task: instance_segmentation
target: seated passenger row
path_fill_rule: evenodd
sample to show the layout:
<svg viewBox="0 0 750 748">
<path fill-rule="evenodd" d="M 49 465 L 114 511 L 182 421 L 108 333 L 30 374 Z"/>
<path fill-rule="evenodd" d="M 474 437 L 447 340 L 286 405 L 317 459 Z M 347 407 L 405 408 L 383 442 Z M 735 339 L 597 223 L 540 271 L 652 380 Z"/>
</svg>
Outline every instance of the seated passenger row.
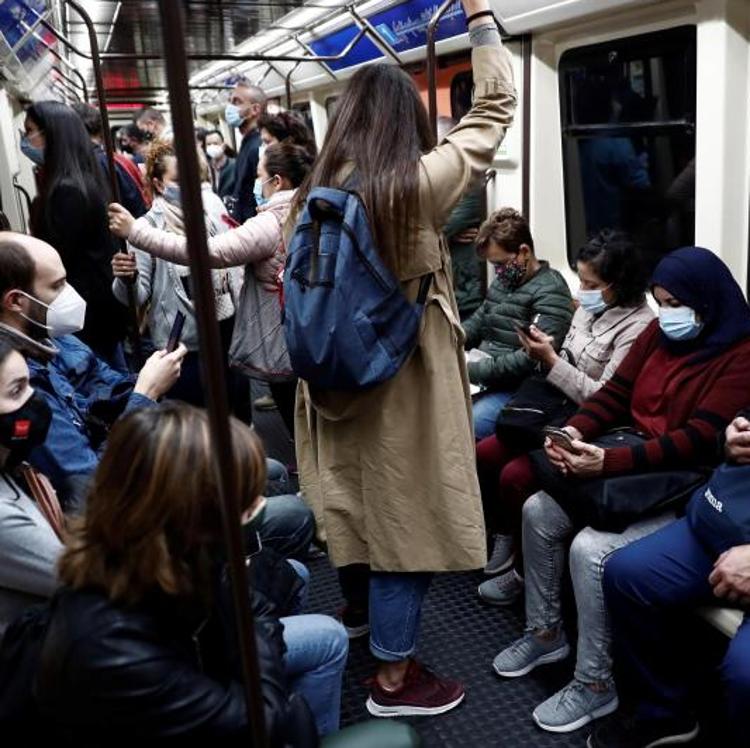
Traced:
<svg viewBox="0 0 750 748">
<path fill-rule="evenodd" d="M 497 316 L 504 329 L 516 324 L 517 349 L 494 349 L 489 357 L 468 363 L 473 380 L 500 371 L 496 383 L 514 383 L 515 393 L 480 394 L 475 405 L 480 429 L 491 425 L 498 433 L 478 443 L 478 467 L 490 532 L 501 530 L 485 572 L 496 575 L 511 566 L 523 547 L 523 560 L 512 570 L 479 586 L 480 599 L 495 605 L 509 605 L 526 593 L 527 634 L 500 652 L 492 666 L 503 677 L 521 677 L 540 665 L 565 659 L 570 651 L 561 619 L 561 583 L 567 546 L 571 538 L 570 570 L 578 608 L 578 646 L 575 678 L 532 712 L 538 727 L 554 732 L 569 732 L 618 709 L 601 575 L 609 556 L 623 546 L 672 524 L 692 493 L 721 460 L 719 438 L 738 410 L 748 405 L 747 367 L 750 362 L 750 309 L 727 267 L 716 255 L 702 248 L 683 248 L 664 257 L 649 283 L 660 312 L 655 322 L 643 296 L 645 285 L 635 250 L 624 237 L 606 231 L 579 252 L 580 303 L 572 328 L 559 352 L 538 309 L 555 298 L 555 291 L 537 295 L 534 282 L 546 269 L 535 257 L 522 218 L 506 210 L 495 214 L 479 233 L 480 248 L 501 268 L 483 306 L 467 323 L 467 346 L 476 342 L 487 314 L 499 298 L 507 305 L 527 286 L 525 308 Z M 507 248 L 513 223 L 522 228 L 526 241 Z M 530 368 L 524 380 L 512 379 L 508 361 Z M 622 745 L 611 731 L 593 739 L 596 745 Z M 685 742 L 698 733 L 693 722 L 674 742 Z"/>
</svg>

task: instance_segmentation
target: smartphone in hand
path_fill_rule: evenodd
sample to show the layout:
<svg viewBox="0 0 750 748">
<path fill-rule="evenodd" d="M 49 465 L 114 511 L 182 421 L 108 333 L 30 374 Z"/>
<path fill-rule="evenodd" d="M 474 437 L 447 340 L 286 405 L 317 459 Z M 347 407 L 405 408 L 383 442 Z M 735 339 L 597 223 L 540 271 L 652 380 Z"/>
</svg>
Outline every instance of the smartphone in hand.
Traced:
<svg viewBox="0 0 750 748">
<path fill-rule="evenodd" d="M 531 337 L 531 326 L 538 326 L 541 314 L 536 314 L 530 323 L 525 324 L 521 325 L 515 325 L 516 329 L 527 337 Z"/>
<path fill-rule="evenodd" d="M 184 313 L 179 310 L 176 314 L 175 318 L 168 340 L 166 348 L 166 353 L 171 353 L 175 351 L 180 342 L 186 317 Z"/>
<path fill-rule="evenodd" d="M 572 438 L 568 432 L 560 428 L 551 426 L 545 426 L 542 432 L 556 445 L 573 454 L 580 454 L 580 450 L 574 447 Z"/>
</svg>

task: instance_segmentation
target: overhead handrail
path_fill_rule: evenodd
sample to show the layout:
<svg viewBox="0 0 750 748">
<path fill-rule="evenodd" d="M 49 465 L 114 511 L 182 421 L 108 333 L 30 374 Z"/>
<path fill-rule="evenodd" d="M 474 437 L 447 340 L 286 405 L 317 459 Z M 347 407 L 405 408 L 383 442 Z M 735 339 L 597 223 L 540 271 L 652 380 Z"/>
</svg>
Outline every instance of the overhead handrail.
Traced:
<svg viewBox="0 0 750 748">
<path fill-rule="evenodd" d="M 64 80 L 62 79 L 53 79 L 50 85 L 53 90 L 62 95 L 63 100 L 67 103 L 72 98 L 80 102 L 82 101 L 81 97 L 77 90 Z"/>
<path fill-rule="evenodd" d="M 400 55 L 392 46 L 377 30 L 368 19 L 360 15 L 354 6 L 350 5 L 347 9 L 349 13 L 353 18 L 356 25 L 360 28 L 365 28 L 387 54 L 399 65 L 403 65 Z"/>
<path fill-rule="evenodd" d="M 293 74 L 297 69 L 301 63 L 296 63 L 288 72 L 285 77 L 285 85 L 287 105 L 287 109 L 292 109 L 292 85 L 291 78 Z"/>
<path fill-rule="evenodd" d="M 26 203 L 27 214 L 30 221 L 32 205 L 32 200 L 29 193 L 18 181 L 18 175 L 13 175 L 12 180 L 12 184 L 18 194 L 19 193 L 23 196 Z M 24 233 L 27 233 L 28 223 L 27 218 L 20 209 L 20 205 L 18 202 L 18 198 L 16 198 L 23 226 Z"/>
<path fill-rule="evenodd" d="M 253 746 L 264 748 L 268 745 L 252 612 L 249 599 L 240 522 L 240 498 L 232 493 L 235 486 L 228 399 L 215 302 L 200 185 L 200 173 L 195 142 L 185 47 L 184 10 L 180 0 L 161 0 L 159 6 L 173 126 L 175 151 L 180 165 L 179 176 L 186 239 L 193 282 L 195 310 L 207 400 L 209 420 L 219 497 L 222 511 L 243 674 L 243 686 Z"/>
<path fill-rule="evenodd" d="M 429 118 L 434 137 L 437 138 L 437 90 L 436 71 L 437 67 L 436 50 L 436 32 L 440 21 L 451 6 L 457 0 L 444 0 L 444 1 L 429 21 L 426 32 L 427 48 L 427 74 L 428 96 L 428 108 Z"/>
<path fill-rule="evenodd" d="M 33 38 L 40 42 L 57 60 L 63 64 L 77 76 L 78 80 L 76 85 L 80 87 L 85 102 L 89 102 L 89 95 L 87 86 L 85 80 L 79 70 L 62 55 L 51 45 L 35 30 L 27 24 L 21 18 L 20 22 L 22 26 L 32 31 Z"/>
<path fill-rule="evenodd" d="M 62 80 L 79 101 L 83 101 L 78 82 L 69 76 L 59 67 L 55 65 L 51 65 L 51 70 L 58 74 Z"/>
<path fill-rule="evenodd" d="M 264 62 L 328 62 L 342 60 L 366 34 L 370 33 L 366 28 L 362 28 L 356 36 L 338 54 L 321 56 L 283 55 L 244 54 L 234 53 L 194 53 L 187 55 L 187 60 L 196 61 L 226 61 L 249 62 L 253 61 Z M 99 54 L 97 50 L 96 56 L 101 60 L 130 61 L 151 61 L 163 59 L 161 55 L 149 53 L 122 53 L 112 52 Z M 64 45 L 71 51 L 85 59 L 93 61 L 94 57 L 92 48 L 92 53 L 82 51 L 50 23 L 40 18 L 40 23 Z M 74 0 L 61 0 L 72 5 Z"/>
</svg>

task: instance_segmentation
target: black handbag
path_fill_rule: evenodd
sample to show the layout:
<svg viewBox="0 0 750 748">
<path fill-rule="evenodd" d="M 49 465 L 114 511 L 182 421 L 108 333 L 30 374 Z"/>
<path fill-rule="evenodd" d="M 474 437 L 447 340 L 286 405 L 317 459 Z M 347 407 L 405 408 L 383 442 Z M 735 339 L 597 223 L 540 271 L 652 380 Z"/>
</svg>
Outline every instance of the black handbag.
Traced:
<svg viewBox="0 0 750 748">
<path fill-rule="evenodd" d="M 526 379 L 500 413 L 496 425 L 496 436 L 503 442 L 525 451 L 529 451 L 540 447 L 544 442 L 543 430 L 544 426 L 558 426 L 563 424 L 578 410 L 578 404 L 542 376 L 535 375 Z"/>
<path fill-rule="evenodd" d="M 578 527 L 590 526 L 600 531 L 621 532 L 638 520 L 659 514 L 669 509 L 678 509 L 683 507 L 695 489 L 706 481 L 709 470 L 698 468 L 682 470 L 661 470 L 609 477 L 581 478 L 561 474 L 551 463 L 543 450 L 536 450 L 530 456 L 534 472 L 540 487 L 556 501 Z M 632 447 L 645 443 L 647 437 L 629 430 L 620 430 L 605 435 L 591 442 L 601 448 Z"/>
</svg>

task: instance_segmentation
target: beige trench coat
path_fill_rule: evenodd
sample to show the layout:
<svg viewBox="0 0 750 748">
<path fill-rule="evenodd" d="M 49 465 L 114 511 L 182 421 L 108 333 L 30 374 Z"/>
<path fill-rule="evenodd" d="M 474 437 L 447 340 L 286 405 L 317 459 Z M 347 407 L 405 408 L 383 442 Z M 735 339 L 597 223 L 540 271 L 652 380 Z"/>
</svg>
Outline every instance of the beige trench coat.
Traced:
<svg viewBox="0 0 750 748">
<path fill-rule="evenodd" d="M 449 255 L 439 232 L 468 185 L 487 170 L 513 117 L 515 99 L 510 56 L 501 46 L 484 46 L 473 49 L 475 100 L 473 107 L 440 145 L 421 159 L 419 235 L 414 261 L 401 273 L 405 294 L 414 301 L 421 276 L 434 272 L 418 345 L 412 356 L 393 379 L 365 393 L 311 392 L 304 382 L 299 383 L 296 418 L 297 454 L 302 492 L 315 513 L 319 535 L 327 544 L 330 557 L 335 566 L 366 562 L 373 570 L 408 572 L 476 569 L 486 563 L 486 544 L 482 507 L 476 473 L 470 394 L 463 349 L 463 336 L 452 287 Z"/>
</svg>

